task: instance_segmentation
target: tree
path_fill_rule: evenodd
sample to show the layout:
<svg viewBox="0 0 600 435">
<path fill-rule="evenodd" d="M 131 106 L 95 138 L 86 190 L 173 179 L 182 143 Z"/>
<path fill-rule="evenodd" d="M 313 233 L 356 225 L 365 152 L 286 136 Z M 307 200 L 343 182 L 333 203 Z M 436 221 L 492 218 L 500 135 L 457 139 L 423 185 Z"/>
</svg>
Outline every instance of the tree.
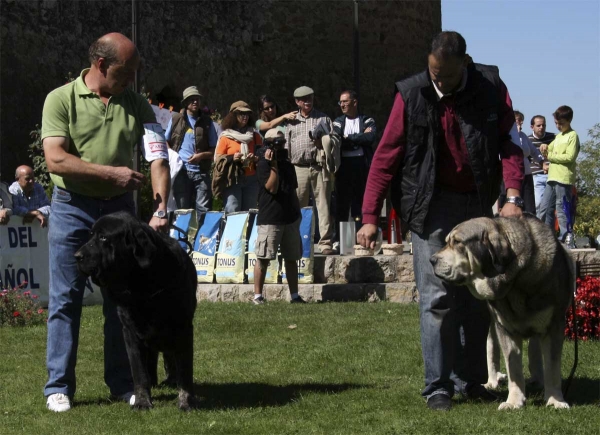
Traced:
<svg viewBox="0 0 600 435">
<path fill-rule="evenodd" d="M 576 183 L 578 200 L 574 232 L 579 235 L 588 235 L 596 238 L 600 233 L 600 215 L 597 213 L 600 208 L 600 124 L 597 124 L 588 132 L 590 139 L 582 144 L 577 163 L 577 179 Z"/>
<path fill-rule="evenodd" d="M 580 197 L 587 196 L 600 197 L 600 123 L 591 128 L 588 132 L 590 139 L 582 144 L 577 163 L 577 190 Z"/>
</svg>

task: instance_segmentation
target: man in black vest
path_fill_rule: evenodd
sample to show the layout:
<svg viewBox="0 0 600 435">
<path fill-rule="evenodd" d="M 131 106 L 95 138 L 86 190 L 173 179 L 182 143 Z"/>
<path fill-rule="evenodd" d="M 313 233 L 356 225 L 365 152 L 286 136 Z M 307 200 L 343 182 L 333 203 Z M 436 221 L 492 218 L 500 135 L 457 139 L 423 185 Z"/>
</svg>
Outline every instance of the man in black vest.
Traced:
<svg viewBox="0 0 600 435">
<path fill-rule="evenodd" d="M 522 204 L 519 191 L 523 178 L 523 154 L 519 146 L 510 96 L 495 67 L 470 63 L 464 38 L 456 32 L 442 32 L 434 38 L 428 58 L 428 69 L 396 84 L 397 90 L 390 118 L 373 159 L 363 202 L 363 226 L 357 236 L 362 246 L 374 246 L 377 233 L 377 221 L 388 186 L 392 186 L 392 204 L 412 231 L 415 279 L 419 293 L 421 340 L 425 369 L 425 388 L 422 393 L 429 408 L 436 410 L 450 410 L 453 393 L 459 392 L 470 399 L 492 401 L 498 399 L 481 385 L 487 381 L 486 340 L 489 327 L 489 313 L 485 302 L 477 300 L 464 288 L 445 285 L 435 275 L 428 259 L 444 246 L 446 236 L 455 225 L 472 218 L 492 215 L 492 206 L 498 197 L 501 173 L 507 189 L 507 202 L 502 211 L 502 216 L 520 216 Z"/>
<path fill-rule="evenodd" d="M 342 91 L 338 104 L 344 114 L 334 120 L 333 125 L 334 134 L 341 140 L 341 162 L 335 179 L 336 217 L 336 234 L 334 240 L 334 249 L 339 250 L 340 232 L 340 222 L 347 222 L 352 208 L 352 218 L 358 218 L 359 226 L 362 221 L 360 215 L 354 215 L 354 206 L 358 209 L 360 213 L 369 167 L 373 154 L 372 146 L 375 140 L 377 132 L 374 119 L 358 113 L 358 97 L 356 92 L 352 90 Z"/>
<path fill-rule="evenodd" d="M 184 113 L 174 113 L 167 128 L 165 135 L 170 147 L 178 153 L 183 162 L 184 166 L 176 177 L 173 183 L 173 193 L 178 209 L 186 209 L 195 208 L 199 218 L 200 214 L 210 210 L 212 205 L 211 175 L 210 171 L 214 153 L 218 138 L 218 133 L 210 117 L 202 112 L 204 98 L 195 86 L 190 86 L 184 90 L 182 104 Z"/>
</svg>

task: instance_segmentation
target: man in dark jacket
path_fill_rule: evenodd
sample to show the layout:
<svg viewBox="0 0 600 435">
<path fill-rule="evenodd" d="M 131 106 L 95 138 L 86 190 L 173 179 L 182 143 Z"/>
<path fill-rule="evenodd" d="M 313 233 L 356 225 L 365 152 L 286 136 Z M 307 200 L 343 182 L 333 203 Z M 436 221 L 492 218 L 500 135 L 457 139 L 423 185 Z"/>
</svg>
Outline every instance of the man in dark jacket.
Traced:
<svg viewBox="0 0 600 435">
<path fill-rule="evenodd" d="M 487 381 L 486 338 L 489 327 L 489 314 L 485 302 L 476 300 L 467 289 L 443 284 L 435 275 L 429 258 L 444 246 L 446 236 L 455 225 L 472 218 L 492 215 L 492 206 L 498 196 L 501 173 L 507 189 L 507 202 L 500 213 L 504 216 L 520 216 L 522 204 L 519 191 L 523 178 L 523 154 L 520 148 L 511 101 L 508 92 L 495 67 L 469 63 L 464 37 L 455 32 L 441 32 L 432 41 L 427 70 L 396 84 L 397 90 L 390 118 L 373 159 L 363 202 L 363 226 L 358 234 L 358 242 L 364 246 L 374 246 L 377 232 L 377 221 L 388 186 L 392 185 L 392 204 L 412 231 L 415 279 L 419 293 L 421 340 L 425 369 L 425 388 L 422 393 L 430 409 L 449 410 L 455 390 L 472 399 L 491 401 L 497 398 L 480 385 Z"/>
<path fill-rule="evenodd" d="M 372 146 L 377 133 L 374 119 L 358 113 L 358 97 L 355 91 L 347 90 L 342 92 L 338 103 L 344 115 L 335 119 L 333 124 L 334 134 L 340 138 L 341 146 L 341 163 L 335 178 L 336 232 L 334 240 L 334 249 L 339 249 L 340 222 L 347 222 L 352 208 L 352 218 L 357 219 L 360 226 L 363 219 L 360 212 L 369 168 L 373 153 Z"/>
</svg>

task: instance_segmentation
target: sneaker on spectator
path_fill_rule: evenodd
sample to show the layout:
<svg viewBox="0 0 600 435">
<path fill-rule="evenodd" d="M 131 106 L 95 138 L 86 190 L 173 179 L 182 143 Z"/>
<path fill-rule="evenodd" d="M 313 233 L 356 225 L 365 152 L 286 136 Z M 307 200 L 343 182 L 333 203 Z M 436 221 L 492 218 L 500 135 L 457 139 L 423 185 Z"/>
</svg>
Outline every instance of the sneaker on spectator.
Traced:
<svg viewBox="0 0 600 435">
<path fill-rule="evenodd" d="M 64 394 L 60 393 L 56 393 L 48 396 L 46 405 L 48 409 L 54 412 L 63 412 L 67 411 L 71 409 L 71 402 L 68 396 Z"/>
<path fill-rule="evenodd" d="M 135 403 L 135 397 L 134 393 L 132 391 L 119 395 L 111 395 L 111 400 L 116 401 L 122 401 L 129 404 L 132 407 Z"/>
<path fill-rule="evenodd" d="M 307 302 L 300 296 L 297 297 L 292 299 L 291 299 L 290 303 L 295 304 L 306 304 Z"/>
<path fill-rule="evenodd" d="M 265 303 L 265 298 L 262 296 L 261 296 L 258 298 L 253 299 L 253 303 L 256 305 L 261 305 Z"/>
</svg>

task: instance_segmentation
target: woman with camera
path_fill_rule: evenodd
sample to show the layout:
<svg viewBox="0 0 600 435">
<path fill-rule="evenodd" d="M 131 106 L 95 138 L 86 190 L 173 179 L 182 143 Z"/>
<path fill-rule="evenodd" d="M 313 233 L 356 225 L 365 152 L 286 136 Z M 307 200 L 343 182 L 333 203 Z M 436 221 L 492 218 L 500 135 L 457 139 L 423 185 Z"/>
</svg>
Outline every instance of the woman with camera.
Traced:
<svg viewBox="0 0 600 435">
<path fill-rule="evenodd" d="M 225 203 L 225 212 L 229 213 L 248 210 L 257 206 L 258 186 L 256 175 L 256 164 L 255 147 L 262 144 L 262 137 L 252 128 L 253 122 L 253 114 L 248 104 L 242 101 L 237 101 L 231 105 L 229 113 L 222 122 L 223 131 L 220 136 L 215 152 L 215 163 L 224 156 L 231 160 L 231 164 L 236 165 L 239 169 L 243 168 L 243 175 L 232 180 L 230 186 L 224 189 L 223 195 Z"/>
<path fill-rule="evenodd" d="M 262 95 L 259 99 L 258 109 L 261 118 L 256 121 L 255 127 L 264 138 L 264 134 L 270 129 L 275 128 L 279 131 L 285 134 L 285 126 L 286 122 L 295 118 L 297 111 L 294 111 L 286 114 L 280 115 L 281 110 L 273 98 L 268 95 Z"/>
</svg>

